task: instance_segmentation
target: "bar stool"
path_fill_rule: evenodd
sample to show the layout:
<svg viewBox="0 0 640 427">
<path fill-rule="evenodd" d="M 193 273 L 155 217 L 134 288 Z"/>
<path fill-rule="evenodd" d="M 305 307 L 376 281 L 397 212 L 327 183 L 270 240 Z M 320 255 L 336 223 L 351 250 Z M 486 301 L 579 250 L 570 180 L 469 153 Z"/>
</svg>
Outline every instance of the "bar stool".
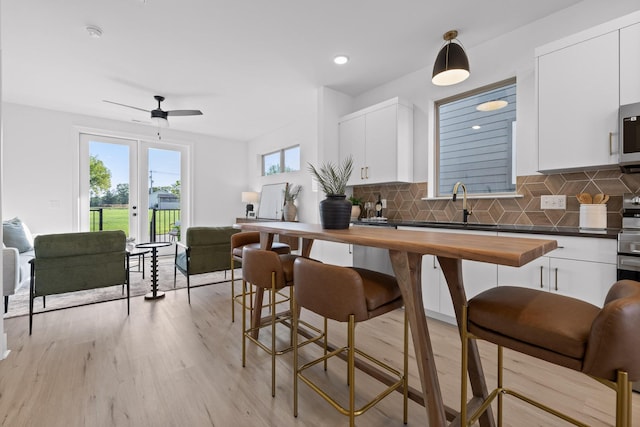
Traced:
<svg viewBox="0 0 640 427">
<path fill-rule="evenodd" d="M 324 332 L 304 321 L 304 326 L 312 330 L 317 334 L 301 342 L 294 339 L 295 333 L 292 328 L 289 332 L 289 345 L 281 349 L 276 349 L 276 326 L 279 324 L 291 327 L 294 307 L 293 292 L 290 292 L 290 297 L 286 299 L 277 298 L 276 293 L 283 288 L 293 286 L 293 267 L 294 261 L 298 256 L 289 254 L 279 255 L 272 251 L 250 248 L 245 246 L 243 253 L 242 269 L 243 273 L 242 304 L 243 309 L 242 318 L 243 339 L 242 344 L 242 366 L 246 367 L 246 343 L 247 339 L 253 342 L 270 355 L 272 360 L 272 396 L 275 396 L 276 378 L 276 356 L 284 354 L 292 350 L 295 340 L 298 346 L 302 346 L 319 340 L 326 336 Z M 259 287 L 269 292 L 270 296 L 268 306 L 270 313 L 270 318 L 265 322 L 260 321 L 259 326 L 247 327 L 246 323 L 247 311 L 253 315 L 260 315 L 261 310 L 256 314 L 246 300 L 247 295 L 254 293 L 247 291 L 247 285 Z M 256 332 L 265 327 L 271 327 L 271 343 L 270 347 L 261 342 Z M 277 313 L 276 306 L 289 301 L 289 311 Z M 326 350 L 326 339 L 324 345 Z"/>
<path fill-rule="evenodd" d="M 640 380 L 640 335 L 637 330 L 640 323 L 640 282 L 621 280 L 614 284 L 609 291 L 602 309 L 580 300 L 548 292 L 519 287 L 501 286 L 483 292 L 471 299 L 463 308 L 461 330 L 462 346 L 461 425 L 466 426 L 473 424 L 497 396 L 498 400 L 498 426 L 502 425 L 503 394 L 511 395 L 578 426 L 588 425 L 513 390 L 503 387 L 503 347 L 511 349 L 588 375 L 616 392 L 616 427 L 631 427 L 631 382 Z M 468 345 L 470 339 L 481 339 L 498 345 L 498 368 L 497 387 L 467 420 L 467 385 Z"/>
<path fill-rule="evenodd" d="M 230 259 L 231 281 L 231 292 L 232 296 L 231 300 L 232 306 L 232 322 L 235 322 L 235 303 L 240 303 L 241 295 L 235 295 L 235 268 L 242 266 L 243 250 L 244 246 L 254 249 L 260 249 L 260 232 L 246 231 L 237 233 L 231 236 L 231 255 Z M 279 254 L 289 254 L 291 251 L 290 246 L 284 243 L 274 242 L 272 245 L 271 250 Z"/>
<path fill-rule="evenodd" d="M 407 381 L 408 359 L 408 332 L 406 311 L 404 315 L 404 360 L 403 373 L 397 370 L 356 348 L 355 343 L 355 323 L 374 318 L 403 306 L 403 300 L 396 279 L 389 275 L 364 269 L 334 266 L 303 258 L 297 258 L 294 263 L 294 291 L 296 307 L 307 309 L 323 317 L 348 324 L 347 336 L 347 346 L 336 349 L 302 366 L 298 364 L 299 352 L 295 340 L 297 339 L 298 315 L 294 320 L 294 365 L 296 372 L 294 379 L 294 416 L 298 416 L 298 379 L 303 381 L 342 414 L 349 417 L 350 426 L 355 426 L 355 417 L 361 415 L 395 390 L 403 390 L 403 423 L 407 423 L 407 410 L 408 386 Z M 320 363 L 328 360 L 347 352 L 347 377 L 349 389 L 349 404 L 346 408 L 305 375 L 304 371 Z M 372 400 L 358 409 L 355 408 L 355 364 L 356 354 L 383 369 L 398 379 Z"/>
</svg>

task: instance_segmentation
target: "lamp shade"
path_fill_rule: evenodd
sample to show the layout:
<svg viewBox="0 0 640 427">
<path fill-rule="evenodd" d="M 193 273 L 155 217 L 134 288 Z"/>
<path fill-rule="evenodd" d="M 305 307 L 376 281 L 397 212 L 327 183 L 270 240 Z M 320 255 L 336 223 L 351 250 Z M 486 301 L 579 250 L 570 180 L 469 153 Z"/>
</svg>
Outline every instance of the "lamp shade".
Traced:
<svg viewBox="0 0 640 427">
<path fill-rule="evenodd" d="M 438 53 L 434 64 L 432 76 L 432 83 L 439 86 L 445 86 L 455 84 L 463 81 L 470 76 L 469 62 L 463 47 L 459 44 L 453 41 L 458 33 L 454 30 L 445 33 L 444 38 L 447 42 Z"/>
<path fill-rule="evenodd" d="M 242 192 L 242 202 L 247 203 L 257 203 L 258 201 L 258 193 L 256 192 Z"/>
</svg>

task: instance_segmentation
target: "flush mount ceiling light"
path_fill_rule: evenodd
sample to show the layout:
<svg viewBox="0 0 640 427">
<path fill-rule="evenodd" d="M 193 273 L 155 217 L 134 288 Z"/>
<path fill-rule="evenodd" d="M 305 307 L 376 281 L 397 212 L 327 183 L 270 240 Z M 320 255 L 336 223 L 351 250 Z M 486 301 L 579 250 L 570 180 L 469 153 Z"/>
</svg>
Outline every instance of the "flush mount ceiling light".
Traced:
<svg viewBox="0 0 640 427">
<path fill-rule="evenodd" d="M 90 37 L 95 38 L 99 38 L 101 37 L 103 33 L 101 29 L 99 27 L 90 25 L 85 27 L 86 30 Z"/>
<path fill-rule="evenodd" d="M 505 100 L 493 100 L 491 101 L 485 102 L 476 106 L 476 110 L 486 112 L 493 111 L 506 107 L 509 103 Z"/>
<path fill-rule="evenodd" d="M 445 33 L 443 37 L 446 42 L 438 54 L 434 64 L 432 78 L 432 83 L 439 86 L 446 86 L 455 84 L 463 81 L 468 78 L 470 74 L 469 69 L 469 62 L 465 52 L 462 46 L 457 39 L 458 32 L 454 29 Z"/>
<path fill-rule="evenodd" d="M 347 63 L 349 61 L 349 57 L 345 55 L 336 55 L 333 60 L 335 64 L 339 65 L 343 65 Z"/>
</svg>

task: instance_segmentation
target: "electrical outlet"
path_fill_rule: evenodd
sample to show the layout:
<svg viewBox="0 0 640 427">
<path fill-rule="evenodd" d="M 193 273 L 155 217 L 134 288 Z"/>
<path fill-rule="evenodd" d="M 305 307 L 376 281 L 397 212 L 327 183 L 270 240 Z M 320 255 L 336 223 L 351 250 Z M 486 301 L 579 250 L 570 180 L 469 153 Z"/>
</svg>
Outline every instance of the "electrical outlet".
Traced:
<svg viewBox="0 0 640 427">
<path fill-rule="evenodd" d="M 541 195 L 541 209 L 566 209 L 566 195 Z"/>
<path fill-rule="evenodd" d="M 382 207 L 384 209 L 388 208 L 387 207 L 387 200 L 385 199 L 381 199 Z"/>
</svg>

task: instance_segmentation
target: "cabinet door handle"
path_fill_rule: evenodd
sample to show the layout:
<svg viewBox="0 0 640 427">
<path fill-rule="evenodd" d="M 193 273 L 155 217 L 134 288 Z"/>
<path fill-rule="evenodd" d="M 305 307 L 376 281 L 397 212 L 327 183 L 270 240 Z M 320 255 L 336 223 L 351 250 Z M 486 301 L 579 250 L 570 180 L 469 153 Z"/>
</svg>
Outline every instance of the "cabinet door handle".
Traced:
<svg viewBox="0 0 640 427">
<path fill-rule="evenodd" d="M 361 180 L 365 179 L 364 178 L 363 174 L 364 172 L 364 168 L 361 168 Z"/>
<path fill-rule="evenodd" d="M 543 273 L 544 267 L 542 266 L 540 266 L 540 288 L 542 288 L 544 287 L 543 282 Z"/>
<path fill-rule="evenodd" d="M 368 176 L 368 167 L 369 166 L 365 167 L 365 179 L 369 179 Z"/>
<path fill-rule="evenodd" d="M 555 268 L 555 290 L 558 291 L 558 268 Z"/>
<path fill-rule="evenodd" d="M 433 269 L 437 269 L 436 262 L 436 258 L 434 255 L 433 260 Z"/>
<path fill-rule="evenodd" d="M 613 142 L 612 144 L 613 136 L 613 132 L 609 132 L 609 149 L 610 155 L 613 155 Z"/>
</svg>

